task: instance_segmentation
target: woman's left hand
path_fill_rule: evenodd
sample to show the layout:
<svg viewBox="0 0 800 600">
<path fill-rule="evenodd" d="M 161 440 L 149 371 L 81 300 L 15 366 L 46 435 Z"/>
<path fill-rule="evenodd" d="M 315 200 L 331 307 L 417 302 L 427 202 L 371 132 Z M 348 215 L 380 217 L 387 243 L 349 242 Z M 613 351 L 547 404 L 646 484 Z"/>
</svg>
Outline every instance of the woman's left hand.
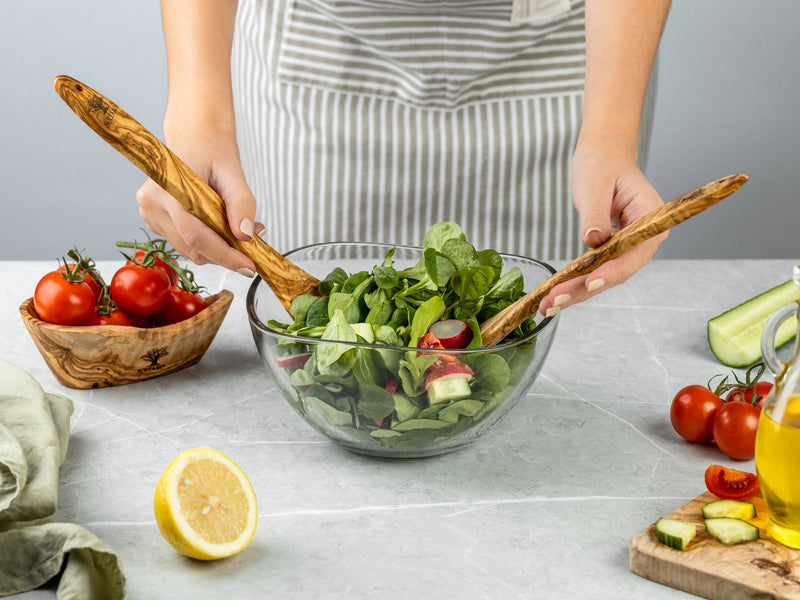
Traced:
<svg viewBox="0 0 800 600">
<path fill-rule="evenodd" d="M 593 248 L 603 243 L 615 232 L 664 204 L 662 199 L 636 164 L 635 157 L 606 146 L 593 148 L 586 144 L 579 145 L 573 158 L 571 180 L 573 200 L 581 219 L 581 234 L 584 244 Z M 649 262 L 660 244 L 667 236 L 666 232 L 630 249 L 618 257 L 602 265 L 591 273 L 558 285 L 540 302 L 539 313 L 551 316 L 563 308 L 586 300 L 601 292 L 624 282 Z"/>
</svg>

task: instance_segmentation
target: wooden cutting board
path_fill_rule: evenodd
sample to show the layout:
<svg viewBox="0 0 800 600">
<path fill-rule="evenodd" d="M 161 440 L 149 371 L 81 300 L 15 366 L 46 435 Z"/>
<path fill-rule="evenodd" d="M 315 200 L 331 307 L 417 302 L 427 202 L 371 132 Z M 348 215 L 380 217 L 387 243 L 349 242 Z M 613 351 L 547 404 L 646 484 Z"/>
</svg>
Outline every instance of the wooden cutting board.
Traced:
<svg viewBox="0 0 800 600">
<path fill-rule="evenodd" d="M 768 510 L 762 498 L 758 497 L 749 500 L 756 505 L 757 517 L 749 521 L 760 528 L 761 540 L 725 546 L 705 531 L 701 510 L 702 505 L 719 498 L 706 492 L 670 514 L 669 518 L 695 523 L 698 534 L 683 552 L 673 549 L 657 542 L 654 524 L 638 533 L 630 543 L 630 567 L 633 572 L 647 579 L 712 600 L 747 599 L 800 599 L 800 550 L 793 550 L 766 537 L 765 522 Z"/>
</svg>

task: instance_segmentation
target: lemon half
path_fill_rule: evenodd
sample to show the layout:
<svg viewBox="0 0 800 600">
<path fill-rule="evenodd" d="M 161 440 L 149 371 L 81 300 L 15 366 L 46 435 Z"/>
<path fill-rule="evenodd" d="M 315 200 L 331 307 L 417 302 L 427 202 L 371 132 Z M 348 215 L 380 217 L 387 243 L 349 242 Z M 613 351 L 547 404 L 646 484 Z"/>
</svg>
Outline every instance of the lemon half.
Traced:
<svg viewBox="0 0 800 600">
<path fill-rule="evenodd" d="M 239 552 L 249 544 L 255 533 L 257 522 L 257 503 L 254 491 L 247 477 L 240 467 L 225 455 L 211 448 L 201 447 L 185 451 L 176 457 L 163 473 L 157 484 L 154 499 L 154 512 L 157 524 L 163 537 L 181 554 L 200 560 L 213 560 L 230 556 Z"/>
</svg>

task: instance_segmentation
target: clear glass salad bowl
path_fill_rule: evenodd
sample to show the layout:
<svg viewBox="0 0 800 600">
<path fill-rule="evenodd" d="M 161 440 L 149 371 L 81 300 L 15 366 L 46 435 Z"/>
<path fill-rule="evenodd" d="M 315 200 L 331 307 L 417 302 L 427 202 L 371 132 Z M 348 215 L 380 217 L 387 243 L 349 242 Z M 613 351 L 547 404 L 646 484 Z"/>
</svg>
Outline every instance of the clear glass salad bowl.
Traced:
<svg viewBox="0 0 800 600">
<path fill-rule="evenodd" d="M 558 315 L 550 318 L 535 316 L 535 325 L 526 336 L 488 348 L 423 351 L 418 347 L 389 345 L 367 341 L 360 328 L 358 341 L 334 341 L 286 333 L 277 323 L 292 323 L 292 319 L 263 280 L 257 277 L 250 287 L 246 301 L 249 321 L 258 353 L 285 399 L 312 428 L 341 446 L 356 453 L 389 458 L 413 458 L 439 455 L 464 447 L 489 430 L 525 396 L 543 367 L 556 330 Z M 350 274 L 362 271 L 372 272 L 393 249 L 393 260 L 398 269 L 419 263 L 423 256 L 423 248 L 373 243 L 340 242 L 311 245 L 291 251 L 285 256 L 321 280 L 337 267 Z M 447 384 L 437 396 L 423 388 L 427 372 L 436 360 L 454 361 L 468 366 L 471 374 Z M 504 271 L 516 266 L 522 273 L 527 292 L 555 272 L 550 265 L 528 258 L 501 253 Z M 336 357 L 335 368 L 319 372 L 324 357 Z"/>
</svg>

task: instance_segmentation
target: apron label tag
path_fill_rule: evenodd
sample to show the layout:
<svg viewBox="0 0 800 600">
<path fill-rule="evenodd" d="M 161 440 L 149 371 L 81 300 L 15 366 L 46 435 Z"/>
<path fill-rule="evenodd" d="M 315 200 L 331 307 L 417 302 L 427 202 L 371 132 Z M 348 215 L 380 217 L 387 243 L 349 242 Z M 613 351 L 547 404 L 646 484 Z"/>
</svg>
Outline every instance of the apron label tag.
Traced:
<svg viewBox="0 0 800 600">
<path fill-rule="evenodd" d="M 570 0 L 513 0 L 511 22 L 527 22 L 547 20 L 565 13 L 571 9 Z"/>
</svg>

